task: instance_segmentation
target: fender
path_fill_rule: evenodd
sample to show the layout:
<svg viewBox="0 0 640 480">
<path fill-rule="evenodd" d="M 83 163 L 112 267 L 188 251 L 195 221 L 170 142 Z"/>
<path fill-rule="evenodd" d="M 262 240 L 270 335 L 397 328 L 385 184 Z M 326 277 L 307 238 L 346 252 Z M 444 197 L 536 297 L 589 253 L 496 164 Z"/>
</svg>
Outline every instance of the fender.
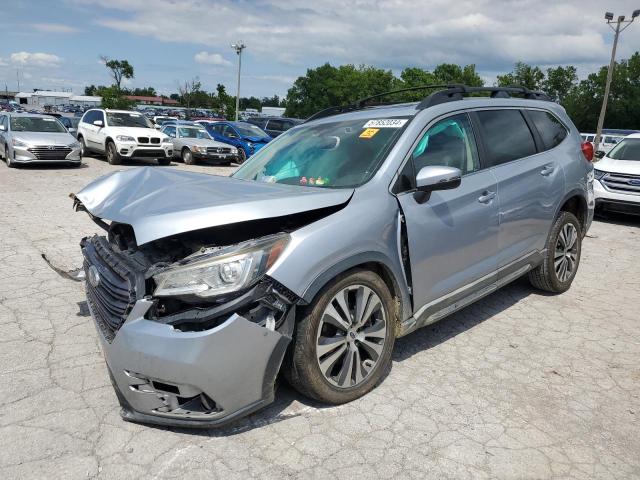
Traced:
<svg viewBox="0 0 640 480">
<path fill-rule="evenodd" d="M 330 267 L 313 280 L 313 281 L 306 289 L 302 297 L 305 303 L 310 303 L 321 289 L 329 282 L 339 275 L 355 267 L 368 263 L 374 263 L 382 265 L 391 279 L 394 287 L 391 293 L 399 298 L 401 307 L 400 316 L 400 321 L 410 317 L 412 314 L 412 308 L 410 299 L 408 294 L 408 290 L 401 272 L 397 272 L 393 262 L 384 253 L 373 251 L 367 251 L 351 256 L 340 261 Z"/>
</svg>

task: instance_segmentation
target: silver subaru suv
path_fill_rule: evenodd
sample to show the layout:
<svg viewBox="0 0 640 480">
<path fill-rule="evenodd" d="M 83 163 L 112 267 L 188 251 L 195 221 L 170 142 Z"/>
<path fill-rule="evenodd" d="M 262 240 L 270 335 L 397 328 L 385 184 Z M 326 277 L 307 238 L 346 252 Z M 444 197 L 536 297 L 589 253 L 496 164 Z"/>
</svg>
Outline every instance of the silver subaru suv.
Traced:
<svg viewBox="0 0 640 480">
<path fill-rule="evenodd" d="M 82 239 L 87 300 L 98 330 L 111 378 L 126 420 L 176 426 L 218 426 L 272 403 L 279 372 L 304 395 L 333 405 L 348 402 L 372 390 L 388 373 L 395 339 L 453 313 L 526 273 L 535 288 L 557 293 L 568 290 L 578 270 L 582 241 L 594 213 L 592 152 L 562 108 L 541 93 L 525 89 L 451 86 L 435 91 L 420 102 L 376 105 L 373 97 L 346 106 L 327 109 L 278 137 L 228 177 L 145 167 L 112 173 L 91 183 L 75 196 L 75 207 L 89 214 L 108 234 Z"/>
</svg>

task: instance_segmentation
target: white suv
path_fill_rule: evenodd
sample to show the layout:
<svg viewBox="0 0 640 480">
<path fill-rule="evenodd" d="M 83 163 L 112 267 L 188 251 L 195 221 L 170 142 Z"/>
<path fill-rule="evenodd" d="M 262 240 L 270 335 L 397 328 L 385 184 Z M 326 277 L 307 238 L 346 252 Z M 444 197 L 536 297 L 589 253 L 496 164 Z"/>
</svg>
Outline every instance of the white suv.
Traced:
<svg viewBox="0 0 640 480">
<path fill-rule="evenodd" d="M 608 153 L 594 165 L 594 174 L 596 181 L 594 185 L 596 208 L 600 209 L 625 213 L 640 214 L 640 134 L 632 134 L 625 137 Z"/>
<path fill-rule="evenodd" d="M 146 117 L 138 112 L 121 110 L 99 109 L 93 109 L 87 111 L 83 116 L 78 126 L 77 137 L 82 146 L 82 155 L 85 156 L 89 152 L 95 152 L 105 154 L 110 164 L 120 164 L 123 158 L 134 159 L 156 159 L 160 165 L 169 165 L 173 154 L 173 146 L 168 136 L 157 131 Z"/>
</svg>

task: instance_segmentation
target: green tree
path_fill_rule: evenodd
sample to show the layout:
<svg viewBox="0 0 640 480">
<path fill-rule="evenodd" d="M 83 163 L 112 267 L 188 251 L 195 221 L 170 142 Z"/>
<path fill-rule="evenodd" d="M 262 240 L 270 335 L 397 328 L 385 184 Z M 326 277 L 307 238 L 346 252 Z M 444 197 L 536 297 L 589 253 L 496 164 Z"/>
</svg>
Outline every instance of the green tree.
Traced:
<svg viewBox="0 0 640 480">
<path fill-rule="evenodd" d="M 287 108 L 286 115 L 302 118 L 307 117 L 318 111 L 331 106 L 351 103 L 361 98 L 393 89 L 394 79 L 391 71 L 368 66 L 343 65 L 335 68 L 328 63 L 314 69 L 308 69 L 305 76 L 299 77 L 288 91 L 286 99 Z"/>
<path fill-rule="evenodd" d="M 535 67 L 522 62 L 517 62 L 513 71 L 506 74 L 497 76 L 497 82 L 498 86 L 522 86 L 534 90 L 538 90 L 542 88 L 544 77 L 544 72 L 539 67 L 535 66 Z"/>
<path fill-rule="evenodd" d="M 575 88 L 578 82 L 576 67 L 572 66 L 562 67 L 564 66 L 557 66 L 559 67 L 547 69 L 546 77 L 542 83 L 542 90 L 551 96 L 557 102 L 562 103 L 573 88 Z"/>
<path fill-rule="evenodd" d="M 102 108 L 119 109 L 128 109 L 133 106 L 133 102 L 125 98 L 120 90 L 114 85 L 110 87 L 98 87 L 95 92 L 95 95 L 102 97 L 101 104 Z"/>
<path fill-rule="evenodd" d="M 150 87 L 137 88 L 126 90 L 128 95 L 141 96 L 149 96 L 153 97 L 157 96 L 157 92 L 156 92 L 154 87 L 148 86 Z M 125 89 L 122 90 L 125 91 Z"/>
<path fill-rule="evenodd" d="M 121 89 L 121 83 L 123 79 L 130 79 L 134 77 L 134 69 L 132 65 L 126 60 L 120 60 L 110 59 L 105 56 L 101 56 L 102 60 L 109 71 L 115 83 L 116 88 L 119 92 Z"/>
</svg>

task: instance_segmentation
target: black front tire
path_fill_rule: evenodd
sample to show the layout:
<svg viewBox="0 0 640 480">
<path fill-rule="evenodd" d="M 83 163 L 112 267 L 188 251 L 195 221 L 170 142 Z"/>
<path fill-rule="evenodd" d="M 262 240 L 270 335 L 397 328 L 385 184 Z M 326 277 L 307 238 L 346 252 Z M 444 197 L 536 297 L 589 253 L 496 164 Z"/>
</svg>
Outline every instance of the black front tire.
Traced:
<svg viewBox="0 0 640 480">
<path fill-rule="evenodd" d="M 83 137 L 80 137 L 79 142 L 80 140 L 81 146 L 80 157 L 83 158 L 87 156 L 87 149 L 85 141 Z"/>
<path fill-rule="evenodd" d="M 555 221 L 552 227 L 547 241 L 545 257 L 543 263 L 528 273 L 529 281 L 535 288 L 552 293 L 563 293 L 569 289 L 575 277 L 580 263 L 582 235 L 582 228 L 580 223 L 576 216 L 570 212 L 562 211 Z M 556 263 L 561 256 L 561 249 L 558 251 L 559 239 L 565 227 L 576 232 L 575 245 L 575 260 L 570 275 L 566 278 L 562 279 L 560 274 L 556 271 Z"/>
<path fill-rule="evenodd" d="M 116 145 L 112 142 L 108 142 L 106 146 L 106 153 L 107 159 L 109 164 L 114 165 L 120 165 L 122 162 L 122 158 L 117 151 Z"/>
<path fill-rule="evenodd" d="M 238 150 L 238 157 L 236 161 L 237 165 L 241 165 L 246 161 L 247 157 L 245 152 L 244 149 L 240 148 Z"/>
<path fill-rule="evenodd" d="M 182 157 L 183 162 L 187 165 L 191 165 L 195 164 L 195 160 L 193 154 L 188 148 L 184 148 L 181 155 Z"/>
<path fill-rule="evenodd" d="M 395 340 L 396 312 L 392 296 L 383 280 L 374 272 L 367 270 L 353 270 L 338 277 L 319 292 L 313 302 L 299 313 L 299 321 L 296 326 L 293 345 L 285 364 L 283 372 L 289 383 L 303 395 L 322 402 L 332 404 L 342 404 L 357 399 L 372 390 L 386 375 L 390 369 L 392 351 Z M 323 315 L 328 304 L 337 293 L 352 285 L 362 285 L 368 287 L 380 298 L 387 320 L 387 334 L 382 344 L 382 352 L 373 370 L 361 383 L 347 388 L 340 388 L 330 383 L 321 370 L 316 355 L 318 333 Z"/>
</svg>

